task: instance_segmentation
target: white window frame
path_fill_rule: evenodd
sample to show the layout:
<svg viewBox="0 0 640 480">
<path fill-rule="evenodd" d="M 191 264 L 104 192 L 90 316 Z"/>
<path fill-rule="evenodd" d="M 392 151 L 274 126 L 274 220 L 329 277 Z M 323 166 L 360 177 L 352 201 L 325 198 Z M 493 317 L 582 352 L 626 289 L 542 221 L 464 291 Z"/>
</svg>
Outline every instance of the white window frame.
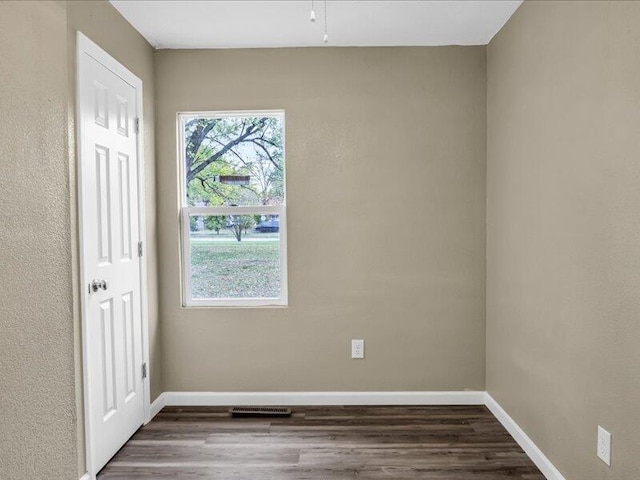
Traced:
<svg viewBox="0 0 640 480">
<path fill-rule="evenodd" d="M 228 111 L 180 112 L 177 116 L 178 142 L 178 157 L 180 176 L 180 218 L 181 240 L 182 285 L 182 304 L 183 308 L 196 307 L 259 307 L 288 306 L 287 259 L 286 177 L 285 122 L 285 110 L 248 110 L 246 111 Z M 283 129 L 283 152 L 285 161 L 284 184 L 284 198 L 281 205 L 277 205 L 191 207 L 187 203 L 187 197 L 185 150 L 185 138 L 184 125 L 186 119 L 201 117 L 257 117 L 262 116 L 281 116 Z M 190 219 L 192 215 L 206 216 L 225 215 L 279 215 L 280 264 L 280 292 L 278 297 L 252 298 L 225 298 L 193 299 L 191 293 L 191 266 Z"/>
</svg>

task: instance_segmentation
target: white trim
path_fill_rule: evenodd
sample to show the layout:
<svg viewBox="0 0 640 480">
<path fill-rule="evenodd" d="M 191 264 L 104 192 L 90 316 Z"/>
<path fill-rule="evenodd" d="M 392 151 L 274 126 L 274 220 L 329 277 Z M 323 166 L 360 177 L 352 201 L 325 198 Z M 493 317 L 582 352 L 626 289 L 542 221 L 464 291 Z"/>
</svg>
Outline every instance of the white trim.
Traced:
<svg viewBox="0 0 640 480">
<path fill-rule="evenodd" d="M 187 216 L 194 215 L 212 216 L 219 215 L 254 215 L 258 214 L 275 215 L 280 215 L 284 208 L 284 205 L 273 205 L 263 206 L 258 205 L 254 206 L 226 206 L 204 207 L 182 207 L 183 215 Z"/>
<path fill-rule="evenodd" d="M 146 175 L 144 151 L 144 96 L 142 80 L 129 72 L 136 83 L 136 103 L 138 123 L 137 142 L 138 164 L 138 207 L 139 239 L 142 243 L 142 256 L 140 257 L 141 309 L 142 337 L 142 355 L 143 361 L 146 365 L 146 376 L 142 379 L 143 389 L 144 425 L 151 421 L 150 398 L 150 385 L 151 371 L 149 337 L 148 296 L 148 266 L 147 262 L 148 256 L 148 239 L 146 231 Z"/>
<path fill-rule="evenodd" d="M 82 166 L 84 129 L 81 112 L 82 107 L 80 81 L 84 63 L 83 58 L 85 54 L 91 57 L 136 89 L 136 114 L 141 126 L 137 136 L 138 182 L 139 239 L 146 245 L 145 198 L 145 185 L 143 117 L 143 82 L 135 75 L 82 33 L 77 31 L 76 60 L 76 159 L 78 179 L 78 218 L 80 263 L 81 295 L 82 351 L 85 449 L 87 474 L 90 479 L 95 479 L 93 450 L 91 445 L 90 384 L 87 361 L 89 355 L 86 323 L 88 320 L 85 289 L 88 280 L 85 276 L 83 232 L 82 214 L 83 210 L 83 173 Z M 146 254 L 140 260 L 142 346 L 142 359 L 147 365 L 147 377 L 142 380 L 143 394 L 144 422 L 148 423 L 151 419 L 150 398 L 149 351 L 147 297 L 147 271 Z"/>
<path fill-rule="evenodd" d="M 425 391 L 391 392 L 164 392 L 164 405 L 169 406 L 233 406 L 280 405 L 293 406 L 316 405 L 484 405 L 484 391 L 453 391 L 449 392 Z"/>
<path fill-rule="evenodd" d="M 165 393 L 163 392 L 153 401 L 150 407 L 150 417 L 149 421 L 155 417 L 165 406 Z"/>
<path fill-rule="evenodd" d="M 248 109 L 246 110 L 235 110 L 213 111 L 182 111 L 178 114 L 182 117 L 189 119 L 202 118 L 220 118 L 231 117 L 250 118 L 260 116 L 269 116 L 284 115 L 284 109 Z"/>
<path fill-rule="evenodd" d="M 91 480 L 91 475 L 89 473 L 85 473 L 79 480 Z"/>
<path fill-rule="evenodd" d="M 505 410 L 498 404 L 487 391 L 485 394 L 485 405 L 504 427 L 525 452 L 546 478 L 548 480 L 566 480 L 565 478 L 533 441 L 521 428 Z"/>
</svg>

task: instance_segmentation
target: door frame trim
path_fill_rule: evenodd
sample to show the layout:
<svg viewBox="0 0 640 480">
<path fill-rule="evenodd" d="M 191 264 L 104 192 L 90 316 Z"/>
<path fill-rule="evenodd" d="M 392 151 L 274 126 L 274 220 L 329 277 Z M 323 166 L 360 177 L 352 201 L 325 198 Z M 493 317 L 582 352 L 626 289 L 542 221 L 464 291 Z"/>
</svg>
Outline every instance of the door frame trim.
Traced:
<svg viewBox="0 0 640 480">
<path fill-rule="evenodd" d="M 88 55 L 136 89 L 136 108 L 140 126 L 139 132 L 136 136 L 138 175 L 138 208 L 139 240 L 143 241 L 143 246 L 147 246 L 145 207 L 145 182 L 143 100 L 143 81 L 135 75 L 85 35 L 78 30 L 76 37 L 76 73 L 75 96 L 76 102 L 75 111 L 77 194 L 78 208 L 77 212 L 78 220 L 80 284 L 80 301 L 82 345 L 84 437 L 86 469 L 91 479 L 96 477 L 94 454 L 91 443 L 91 418 L 90 383 L 87 365 L 88 353 L 87 330 L 86 325 L 88 321 L 87 308 L 87 294 L 85 288 L 89 281 L 86 277 L 84 261 L 85 249 L 82 212 L 84 208 L 83 173 L 82 163 L 84 142 L 84 131 L 81 112 L 80 80 L 85 73 L 86 65 L 83 55 Z M 150 375 L 147 281 L 147 258 L 146 249 L 140 260 L 140 278 L 142 359 L 147 365 L 147 377 L 142 379 L 144 416 L 144 425 L 151 420 L 150 399 Z"/>
</svg>

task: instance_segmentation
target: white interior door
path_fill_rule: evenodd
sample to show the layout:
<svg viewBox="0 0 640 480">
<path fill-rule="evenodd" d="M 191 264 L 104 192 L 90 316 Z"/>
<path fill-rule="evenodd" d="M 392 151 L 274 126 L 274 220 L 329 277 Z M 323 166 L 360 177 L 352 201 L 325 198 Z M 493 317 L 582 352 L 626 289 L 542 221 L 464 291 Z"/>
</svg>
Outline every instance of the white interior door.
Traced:
<svg viewBox="0 0 640 480">
<path fill-rule="evenodd" d="M 92 474 L 98 472 L 144 422 L 142 315 L 141 274 L 138 244 L 140 240 L 138 188 L 139 162 L 136 125 L 139 89 L 93 56 L 79 49 L 78 80 L 80 169 L 80 224 L 82 245 L 83 311 L 83 343 L 85 378 L 86 422 Z"/>
</svg>

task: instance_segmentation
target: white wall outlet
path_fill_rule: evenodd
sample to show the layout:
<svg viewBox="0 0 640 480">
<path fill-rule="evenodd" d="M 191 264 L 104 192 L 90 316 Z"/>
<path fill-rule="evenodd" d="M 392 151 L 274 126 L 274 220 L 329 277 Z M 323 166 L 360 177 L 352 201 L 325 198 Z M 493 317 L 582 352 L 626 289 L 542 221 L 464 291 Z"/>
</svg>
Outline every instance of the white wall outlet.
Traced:
<svg viewBox="0 0 640 480">
<path fill-rule="evenodd" d="M 351 354 L 352 359 L 360 359 L 364 358 L 364 340 L 362 339 L 352 339 L 351 344 L 352 349 Z"/>
<path fill-rule="evenodd" d="M 611 465 L 611 434 L 600 426 L 598 426 L 597 455 L 603 462 L 609 466 Z"/>
</svg>

